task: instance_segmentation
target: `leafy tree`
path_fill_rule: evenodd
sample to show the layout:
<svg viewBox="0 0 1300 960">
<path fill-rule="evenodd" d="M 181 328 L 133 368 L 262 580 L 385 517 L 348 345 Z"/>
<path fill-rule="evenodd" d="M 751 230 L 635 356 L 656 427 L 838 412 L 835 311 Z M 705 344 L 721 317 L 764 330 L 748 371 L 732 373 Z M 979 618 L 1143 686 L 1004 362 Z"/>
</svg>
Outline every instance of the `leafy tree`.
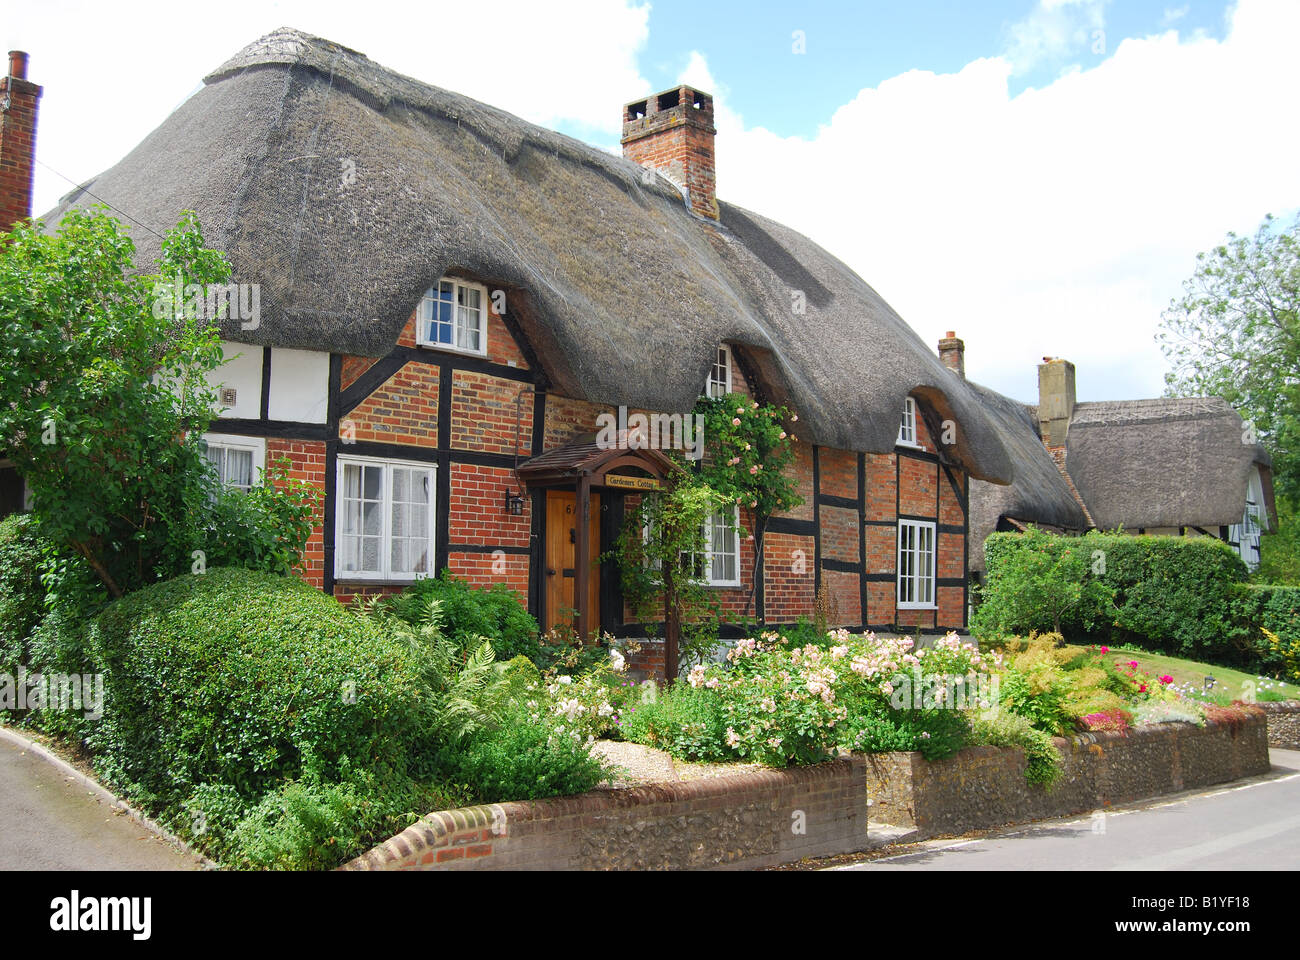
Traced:
<svg viewBox="0 0 1300 960">
<path fill-rule="evenodd" d="M 214 417 L 217 396 L 205 375 L 224 361 L 220 341 L 206 304 L 209 285 L 225 285 L 231 272 L 223 254 L 205 247 L 198 223 L 188 212 L 162 242 L 157 276 L 138 273 L 133 260 L 134 246 L 119 222 L 101 209 L 69 211 L 54 234 L 45 234 L 39 223 L 17 226 L 0 248 L 0 446 L 28 483 L 41 534 L 60 550 L 85 560 L 112 596 L 195 569 L 195 550 L 211 550 L 227 562 L 279 571 L 302 554 L 315 501 L 292 483 L 286 500 L 264 490 L 237 503 L 215 489 L 215 478 L 202 450 L 202 435 Z"/>
<path fill-rule="evenodd" d="M 1164 315 L 1157 341 L 1174 368 L 1166 377 L 1168 396 L 1220 396 L 1234 406 L 1272 452 L 1277 491 L 1291 503 L 1300 503 L 1300 216 L 1285 229 L 1269 215 L 1251 238 L 1229 233 L 1227 242 L 1198 255 L 1195 275 L 1185 283 L 1183 297 L 1173 300 Z"/>
</svg>

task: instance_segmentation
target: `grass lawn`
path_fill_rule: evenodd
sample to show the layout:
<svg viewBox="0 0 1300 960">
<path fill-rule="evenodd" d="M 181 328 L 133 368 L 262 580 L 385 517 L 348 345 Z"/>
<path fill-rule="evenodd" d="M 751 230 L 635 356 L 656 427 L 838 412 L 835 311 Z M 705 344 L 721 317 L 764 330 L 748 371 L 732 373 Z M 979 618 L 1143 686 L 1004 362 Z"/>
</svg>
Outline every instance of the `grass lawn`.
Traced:
<svg viewBox="0 0 1300 960">
<path fill-rule="evenodd" d="M 1287 699 L 1300 699 L 1300 686 L 1271 679 L 1261 680 L 1255 675 L 1235 669 L 1143 651 L 1130 647 L 1111 648 L 1110 655 L 1123 660 L 1136 660 L 1142 669 L 1156 676 L 1167 674 L 1173 676 L 1176 684 L 1202 689 L 1205 676 L 1213 676 L 1216 681 L 1209 699 L 1226 703 L 1241 697 L 1243 684 L 1254 683 L 1256 700 Z"/>
</svg>

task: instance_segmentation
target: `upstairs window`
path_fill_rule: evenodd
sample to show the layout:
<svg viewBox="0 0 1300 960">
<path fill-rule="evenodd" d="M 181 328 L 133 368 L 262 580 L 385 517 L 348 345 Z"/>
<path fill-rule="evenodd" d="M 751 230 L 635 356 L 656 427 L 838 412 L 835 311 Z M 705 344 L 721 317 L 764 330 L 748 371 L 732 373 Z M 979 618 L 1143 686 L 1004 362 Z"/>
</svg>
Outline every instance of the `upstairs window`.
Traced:
<svg viewBox="0 0 1300 960">
<path fill-rule="evenodd" d="M 909 397 L 906 399 L 897 440 L 897 444 L 914 447 L 919 446 L 917 439 L 917 410 L 915 398 Z"/>
<path fill-rule="evenodd" d="M 898 563 L 897 567 L 898 587 L 897 597 L 899 609 L 929 609 L 935 607 L 935 546 L 936 524 L 932 522 L 900 520 L 898 528 Z"/>
<path fill-rule="evenodd" d="M 205 434 L 202 441 L 204 455 L 213 466 L 219 481 L 222 486 L 249 492 L 257 480 L 259 471 L 265 468 L 265 441 L 260 438 L 212 434 Z"/>
<path fill-rule="evenodd" d="M 451 279 L 442 279 L 424 294 L 417 311 L 417 341 L 420 345 L 480 355 L 486 354 L 487 290 L 482 286 Z"/>
<path fill-rule="evenodd" d="M 709 398 L 720 398 L 732 392 L 731 361 L 731 348 L 725 344 L 718 347 L 713 364 L 707 379 L 704 395 Z"/>
</svg>

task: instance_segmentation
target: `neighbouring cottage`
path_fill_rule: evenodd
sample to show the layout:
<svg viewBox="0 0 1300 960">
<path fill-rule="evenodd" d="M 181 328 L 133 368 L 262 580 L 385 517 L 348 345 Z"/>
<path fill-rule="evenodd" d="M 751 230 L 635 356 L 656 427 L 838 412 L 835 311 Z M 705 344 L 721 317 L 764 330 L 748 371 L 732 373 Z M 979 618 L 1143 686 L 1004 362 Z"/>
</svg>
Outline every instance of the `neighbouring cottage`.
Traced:
<svg viewBox="0 0 1300 960">
<path fill-rule="evenodd" d="M 1162 398 L 1126 401 L 1077 402 L 1075 365 L 1059 358 L 1046 358 L 1039 366 L 1039 401 L 1036 406 L 1019 403 L 972 382 L 1017 464 L 1017 476 L 1010 485 L 995 485 L 976 480 L 971 481 L 971 569 L 977 578 L 984 572 L 983 541 L 993 531 L 1023 529 L 1028 523 L 1056 533 L 1078 533 L 1091 529 L 1132 533 L 1218 537 L 1233 547 L 1252 571 L 1259 565 L 1261 534 L 1277 529 L 1270 456 L 1235 410 L 1220 398 Z M 964 345 L 951 333 L 939 346 L 946 363 L 964 378 Z"/>
<path fill-rule="evenodd" d="M 686 85 L 625 105 L 622 159 L 456 94 L 399 75 L 338 44 L 285 28 L 256 41 L 206 77 L 203 86 L 121 162 L 66 197 L 44 219 L 51 228 L 70 207 L 102 200 L 161 234 L 186 208 L 197 211 L 209 244 L 228 252 L 236 283 L 257 289 L 222 327 L 227 361 L 219 372 L 223 408 L 207 445 L 224 483 L 247 488 L 267 461 L 282 457 L 324 493 L 324 516 L 308 547 L 306 578 L 339 598 L 392 589 L 446 568 L 475 583 L 506 582 L 546 628 L 576 609 L 578 629 L 637 636 L 644 626 L 628 622 L 616 570 L 591 563 L 611 545 L 637 478 L 654 479 L 664 468 L 656 451 L 612 451 L 592 442 L 599 416 L 619 409 L 687 413 L 700 395 L 732 392 L 787 405 L 799 415 L 796 474 L 805 504 L 770 523 L 762 564 L 733 524 L 747 524 L 746 511 L 710 522 L 705 573 L 728 611 L 743 611 L 752 586 L 758 619 L 772 625 L 812 617 L 818 588 L 825 587 L 844 627 L 941 632 L 966 626 L 969 483 L 1008 484 L 1018 471 L 979 392 L 951 373 L 871 287 L 821 248 L 786 227 L 716 199 L 711 96 Z M 157 257 L 158 236 L 133 227 L 141 263 Z M 647 644 L 648 668 L 662 668 L 662 648 Z"/>
</svg>

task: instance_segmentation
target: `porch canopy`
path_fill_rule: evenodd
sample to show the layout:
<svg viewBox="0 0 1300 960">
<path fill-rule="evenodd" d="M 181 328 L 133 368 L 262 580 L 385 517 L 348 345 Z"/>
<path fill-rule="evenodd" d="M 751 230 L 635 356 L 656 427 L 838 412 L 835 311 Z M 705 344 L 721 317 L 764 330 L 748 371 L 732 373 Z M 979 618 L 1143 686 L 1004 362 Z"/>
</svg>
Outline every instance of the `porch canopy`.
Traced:
<svg viewBox="0 0 1300 960">
<path fill-rule="evenodd" d="M 591 614 L 588 587 L 591 574 L 592 550 L 589 522 L 592 489 L 604 487 L 631 491 L 656 489 L 665 478 L 682 468 L 660 450 L 642 446 L 641 436 L 621 430 L 613 443 L 595 433 L 585 434 L 560 447 L 547 451 L 520 464 L 516 471 L 522 484 L 530 488 L 576 489 L 576 545 L 574 567 L 575 582 L 576 632 L 584 643 L 589 636 Z"/>
</svg>

